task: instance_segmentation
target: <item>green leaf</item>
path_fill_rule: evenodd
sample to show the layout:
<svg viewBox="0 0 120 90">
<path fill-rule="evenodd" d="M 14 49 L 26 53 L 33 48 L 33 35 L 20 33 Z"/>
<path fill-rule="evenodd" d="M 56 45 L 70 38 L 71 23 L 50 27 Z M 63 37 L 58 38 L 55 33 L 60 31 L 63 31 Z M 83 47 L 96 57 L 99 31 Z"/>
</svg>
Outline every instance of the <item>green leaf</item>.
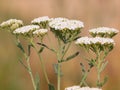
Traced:
<svg viewBox="0 0 120 90">
<path fill-rule="evenodd" d="M 54 70 L 56 75 L 57 73 L 58 75 L 58 64 L 53 64 Z M 63 76 L 63 74 L 61 70 L 60 72 L 60 76 Z"/>
<path fill-rule="evenodd" d="M 31 45 L 28 45 L 28 56 L 30 56 L 31 49 Z"/>
<path fill-rule="evenodd" d="M 114 47 L 115 46 L 111 44 L 109 47 L 109 53 L 112 49 L 113 50 Z"/>
<path fill-rule="evenodd" d="M 55 50 L 50 48 L 46 45 L 42 43 L 37 43 L 37 44 L 42 46 L 54 52 L 57 52 Z"/>
<path fill-rule="evenodd" d="M 61 53 L 64 53 L 65 47 L 65 45 L 63 46 L 61 51 L 63 52 Z"/>
<path fill-rule="evenodd" d="M 82 36 L 77 36 L 79 37 L 75 37 L 73 41 L 75 41 Z"/>
<path fill-rule="evenodd" d="M 23 47 L 21 43 L 20 42 L 16 42 L 17 47 L 24 53 L 25 52 Z"/>
<path fill-rule="evenodd" d="M 55 89 L 54 85 L 50 84 L 48 84 L 49 88 L 49 90 L 55 90 Z"/>
<path fill-rule="evenodd" d="M 82 73 L 85 74 L 86 72 L 86 71 L 84 66 L 81 62 L 80 65 L 82 69 Z"/>
<path fill-rule="evenodd" d="M 54 70 L 57 75 L 58 69 L 58 64 L 53 64 Z"/>
<path fill-rule="evenodd" d="M 43 52 L 44 48 L 45 47 L 41 47 L 39 51 L 38 52 L 39 54 Z"/>
<path fill-rule="evenodd" d="M 95 59 L 91 59 L 88 64 L 89 64 L 90 68 L 91 68 L 95 65 L 96 61 Z"/>
<path fill-rule="evenodd" d="M 35 77 L 36 90 L 40 90 L 40 80 L 38 72 Z"/>
<path fill-rule="evenodd" d="M 78 55 L 79 55 L 79 52 L 77 52 L 72 55 L 66 58 L 65 61 L 68 61 L 72 59 Z"/>
<path fill-rule="evenodd" d="M 101 72 L 104 70 L 108 63 L 108 61 L 104 62 L 106 63 L 103 63 L 100 69 L 100 73 Z"/>
<path fill-rule="evenodd" d="M 108 77 L 106 75 L 103 82 L 102 81 L 102 86 L 108 81 Z"/>
</svg>

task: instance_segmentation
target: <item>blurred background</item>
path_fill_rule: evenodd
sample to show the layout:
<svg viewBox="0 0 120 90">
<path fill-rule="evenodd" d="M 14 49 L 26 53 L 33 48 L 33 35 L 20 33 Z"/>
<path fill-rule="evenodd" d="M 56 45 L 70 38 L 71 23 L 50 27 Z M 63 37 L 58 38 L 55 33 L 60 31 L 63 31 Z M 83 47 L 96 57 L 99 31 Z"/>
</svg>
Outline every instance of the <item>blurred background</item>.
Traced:
<svg viewBox="0 0 120 90">
<path fill-rule="evenodd" d="M 84 22 L 85 26 L 80 36 L 84 36 L 89 35 L 88 30 L 95 27 L 103 26 L 112 27 L 117 29 L 120 30 L 120 0 L 0 0 L 0 23 L 5 20 L 12 18 L 20 19 L 24 21 L 24 23 L 29 24 L 32 19 L 42 16 L 57 17 L 65 17 L 71 19 L 76 19 L 80 20 Z M 11 34 L 6 31 L 0 31 L 0 90 L 33 90 L 32 84 L 30 78 L 28 74 L 21 64 L 19 62 L 17 57 L 22 56 L 20 51 L 16 46 L 14 40 L 15 39 Z M 119 34 L 114 37 L 114 39 L 116 43 L 115 48 L 109 54 L 106 59 L 107 60 L 109 61 L 108 65 L 103 74 L 103 75 L 108 74 L 109 78 L 108 82 L 107 83 L 103 88 L 103 90 L 120 90 L 120 59 L 120 36 Z M 72 60 L 68 62 L 63 64 L 62 69 L 64 75 L 62 78 L 61 87 L 62 85 L 62 90 L 66 87 L 67 87 L 78 84 L 81 79 L 81 71 L 80 62 L 84 62 L 84 60 L 80 57 L 87 54 L 80 48 L 79 48 L 73 44 L 70 50 L 67 54 L 71 54 L 73 52 L 77 50 L 80 50 L 80 55 Z M 49 78 L 52 83 L 56 85 L 57 79 L 56 81 L 56 76 L 54 72 L 53 65 L 51 64 L 56 63 L 56 57 L 54 54 L 47 50 L 46 49 L 43 53 L 44 62 L 47 67 L 46 67 Z M 47 90 L 47 84 L 41 71 L 41 67 L 37 56 L 33 49 L 32 51 L 31 62 L 32 69 L 34 74 L 35 75 L 37 71 L 40 75 L 41 83 L 41 90 Z M 90 74 L 88 81 L 91 86 L 95 84 L 91 83 L 96 81 L 95 80 L 96 74 L 93 69 Z M 52 34 L 50 32 L 50 37 L 52 40 L 53 45 L 56 46 L 57 44 L 56 40 Z M 49 45 L 50 45 L 48 40 L 46 37 L 45 42 Z"/>
</svg>

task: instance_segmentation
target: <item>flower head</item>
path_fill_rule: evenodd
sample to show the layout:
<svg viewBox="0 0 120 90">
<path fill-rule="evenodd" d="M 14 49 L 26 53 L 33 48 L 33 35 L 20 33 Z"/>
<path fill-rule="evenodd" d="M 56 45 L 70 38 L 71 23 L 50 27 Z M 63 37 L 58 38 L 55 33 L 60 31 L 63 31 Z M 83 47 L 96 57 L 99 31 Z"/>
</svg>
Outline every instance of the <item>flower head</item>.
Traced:
<svg viewBox="0 0 120 90">
<path fill-rule="evenodd" d="M 79 86 L 74 86 L 70 87 L 64 89 L 66 90 L 77 90 L 81 87 Z"/>
<path fill-rule="evenodd" d="M 50 20 L 48 16 L 42 16 L 44 17 L 39 17 L 34 19 L 34 20 L 31 21 L 32 24 L 38 25 L 42 28 L 47 28 L 49 20 Z"/>
<path fill-rule="evenodd" d="M 49 24 L 50 27 L 52 27 L 57 23 L 67 21 L 69 20 L 66 18 L 59 17 L 57 18 L 51 18 Z"/>
<path fill-rule="evenodd" d="M 56 34 L 55 35 L 59 38 L 65 43 L 72 41 L 75 39 L 76 39 L 76 38 L 81 31 L 82 30 L 80 29 L 84 27 L 83 22 L 76 20 L 71 20 L 64 18 L 54 18 L 56 19 L 52 19 L 49 23 L 49 26 L 52 32 Z"/>
<path fill-rule="evenodd" d="M 33 35 L 41 36 L 41 37 L 45 35 L 48 31 L 47 29 L 40 29 L 35 31 L 34 30 Z"/>
<path fill-rule="evenodd" d="M 27 35 L 31 35 L 33 31 L 40 29 L 39 28 L 39 26 L 37 25 L 26 25 L 28 26 L 24 26 L 17 29 L 12 33 L 16 34 L 20 35 L 18 34 Z"/>
<path fill-rule="evenodd" d="M 74 86 L 70 87 L 64 89 L 66 90 L 101 90 L 103 89 L 96 88 L 84 87 L 77 86 Z"/>
<path fill-rule="evenodd" d="M 79 29 L 84 27 L 83 22 L 76 20 L 69 20 L 65 18 L 60 18 L 56 19 L 53 19 L 49 24 L 50 28 L 53 28 L 55 30 L 68 30 L 66 29 L 70 30 L 74 30 Z"/>
<path fill-rule="evenodd" d="M 105 27 L 100 27 L 98 28 L 90 29 L 89 31 L 92 36 L 94 37 L 98 36 L 103 37 L 110 37 L 111 38 L 116 35 L 119 31 L 117 29 Z"/>
<path fill-rule="evenodd" d="M 82 87 L 78 89 L 75 90 L 101 90 L 103 89 L 95 88 L 86 87 Z"/>
<path fill-rule="evenodd" d="M 115 44 L 113 39 L 107 38 L 97 37 L 93 38 L 83 37 L 78 39 L 76 40 L 78 41 L 74 42 L 82 47 L 86 48 L 87 49 L 91 49 L 93 51 L 98 50 L 102 50 L 100 51 L 108 49 L 109 51 L 113 49 L 114 44 Z"/>
<path fill-rule="evenodd" d="M 1 27 L 5 29 L 8 29 L 12 31 L 15 30 L 15 29 L 20 27 L 23 26 L 23 21 L 15 19 L 10 19 L 6 21 L 5 21 L 0 24 L 0 28 Z"/>
</svg>

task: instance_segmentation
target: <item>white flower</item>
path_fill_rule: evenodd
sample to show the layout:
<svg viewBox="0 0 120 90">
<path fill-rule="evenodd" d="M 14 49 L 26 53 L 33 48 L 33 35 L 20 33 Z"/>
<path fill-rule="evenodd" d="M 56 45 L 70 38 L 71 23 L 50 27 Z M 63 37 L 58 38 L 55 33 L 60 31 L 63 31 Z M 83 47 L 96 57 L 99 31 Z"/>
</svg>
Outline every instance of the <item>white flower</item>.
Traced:
<svg viewBox="0 0 120 90">
<path fill-rule="evenodd" d="M 38 29 L 40 30 L 36 30 L 32 33 L 35 35 L 43 35 L 47 33 L 49 31 L 46 29 Z"/>
<path fill-rule="evenodd" d="M 87 37 L 84 37 L 77 39 L 78 40 L 74 43 L 79 44 L 91 44 L 90 40 L 91 39 Z"/>
<path fill-rule="evenodd" d="M 84 27 L 83 22 L 76 20 L 69 20 L 65 18 L 55 18 L 57 19 L 53 19 L 49 24 L 50 27 L 56 30 L 63 30 L 64 29 L 75 30 L 79 28 L 83 28 Z"/>
<path fill-rule="evenodd" d="M 96 88 L 84 87 L 77 86 L 74 86 L 70 87 L 64 89 L 66 90 L 101 90 L 103 89 Z"/>
<path fill-rule="evenodd" d="M 80 32 L 81 32 L 81 28 L 84 27 L 83 22 L 76 20 L 70 20 L 66 18 L 54 18 L 50 20 L 49 25 L 51 31 L 59 38 L 65 43 L 67 43 L 75 40 Z"/>
<path fill-rule="evenodd" d="M 23 25 L 23 21 L 21 20 L 14 19 L 10 19 L 6 21 L 5 21 L 0 24 L 0 27 L 4 28 L 8 27 L 12 29 L 15 29 Z"/>
<path fill-rule="evenodd" d="M 38 23 L 38 24 L 42 22 L 45 22 L 50 20 L 48 16 L 44 16 L 42 17 L 36 18 L 30 22 L 32 23 L 35 24 L 33 23 Z"/>
<path fill-rule="evenodd" d="M 74 86 L 70 87 L 64 89 L 66 90 L 76 90 L 80 88 L 80 86 Z"/>
<path fill-rule="evenodd" d="M 78 89 L 74 89 L 77 90 L 101 90 L 103 89 L 95 88 L 86 87 L 82 87 Z"/>
<path fill-rule="evenodd" d="M 69 20 L 66 18 L 59 17 L 57 18 L 51 18 L 49 24 L 50 27 L 53 27 L 56 23 L 63 22 Z"/>
<path fill-rule="evenodd" d="M 103 33 L 108 33 L 109 34 L 114 33 L 118 33 L 119 31 L 117 29 L 105 27 L 101 27 L 97 28 L 91 29 L 88 31 L 91 33 L 98 33 L 96 34 Z"/>
<path fill-rule="evenodd" d="M 15 30 L 13 33 L 16 34 L 25 34 L 31 32 L 32 32 L 39 29 L 39 26 L 37 25 L 26 25 L 28 26 L 24 26 Z"/>
<path fill-rule="evenodd" d="M 94 37 L 96 36 L 105 37 L 110 37 L 111 38 L 116 35 L 119 31 L 117 29 L 105 27 L 100 27 L 98 28 L 91 29 L 89 30 L 90 34 Z"/>
<path fill-rule="evenodd" d="M 102 45 L 107 44 L 115 44 L 113 39 L 107 38 L 97 37 L 93 38 L 84 37 L 77 39 L 78 40 L 74 43 L 79 44 L 87 44 L 85 45 L 92 44 L 97 44 L 98 43 Z"/>
</svg>

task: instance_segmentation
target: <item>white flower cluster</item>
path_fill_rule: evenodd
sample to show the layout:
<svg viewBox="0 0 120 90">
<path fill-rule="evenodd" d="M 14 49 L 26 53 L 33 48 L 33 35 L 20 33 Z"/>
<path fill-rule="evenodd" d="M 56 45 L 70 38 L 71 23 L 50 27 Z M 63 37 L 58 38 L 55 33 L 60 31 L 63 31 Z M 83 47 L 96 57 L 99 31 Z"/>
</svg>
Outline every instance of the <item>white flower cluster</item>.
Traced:
<svg viewBox="0 0 120 90">
<path fill-rule="evenodd" d="M 50 28 L 52 28 L 56 30 L 63 30 L 64 29 L 75 30 L 79 28 L 83 28 L 84 26 L 83 22 L 76 20 L 69 20 L 65 18 L 54 18 L 56 19 L 51 19 L 51 21 L 49 23 Z"/>
<path fill-rule="evenodd" d="M 80 88 L 80 86 L 74 86 L 70 87 L 64 89 L 66 90 L 76 90 Z"/>
<path fill-rule="evenodd" d="M 5 21 L 0 24 L 0 27 L 4 28 L 8 27 L 7 28 L 9 27 L 11 29 L 15 29 L 23 25 L 23 21 L 15 19 L 8 19 L 10 20 Z"/>
<path fill-rule="evenodd" d="M 117 29 L 105 27 L 100 27 L 98 28 L 90 29 L 89 32 L 92 33 L 96 34 L 103 33 L 108 33 L 109 34 L 114 33 L 118 33 L 119 31 Z"/>
<path fill-rule="evenodd" d="M 43 35 L 47 33 L 49 31 L 46 29 L 38 29 L 40 30 L 36 30 L 32 33 L 35 35 Z"/>
<path fill-rule="evenodd" d="M 66 90 L 101 90 L 103 89 L 96 88 L 84 87 L 77 86 L 74 86 L 70 87 L 64 89 Z"/>
<path fill-rule="evenodd" d="M 25 34 L 31 32 L 32 32 L 39 29 L 39 26 L 37 25 L 26 25 L 28 26 L 24 26 L 15 30 L 13 33 L 16 34 Z"/>
<path fill-rule="evenodd" d="M 2 23 L 0 25 L 2 27 L 10 26 L 11 25 L 17 23 L 21 25 L 23 25 L 23 21 L 15 19 L 12 19 L 5 21 Z"/>
<path fill-rule="evenodd" d="M 103 89 L 95 88 L 86 87 L 82 87 L 78 89 L 75 90 L 101 90 Z"/>
<path fill-rule="evenodd" d="M 44 16 L 42 17 L 36 18 L 30 22 L 32 23 L 35 24 L 33 23 L 38 23 L 38 24 L 42 22 L 45 22 L 50 20 L 48 16 Z"/>
<path fill-rule="evenodd" d="M 59 17 L 57 18 L 52 18 L 50 19 L 49 26 L 50 26 L 56 23 L 61 22 L 68 21 L 70 19 Z"/>
<path fill-rule="evenodd" d="M 84 44 L 88 45 L 93 44 L 98 44 L 98 43 L 102 45 L 107 44 L 115 44 L 113 39 L 107 38 L 97 37 L 93 38 L 84 37 L 77 39 L 78 40 L 74 43 L 79 44 Z"/>
</svg>

